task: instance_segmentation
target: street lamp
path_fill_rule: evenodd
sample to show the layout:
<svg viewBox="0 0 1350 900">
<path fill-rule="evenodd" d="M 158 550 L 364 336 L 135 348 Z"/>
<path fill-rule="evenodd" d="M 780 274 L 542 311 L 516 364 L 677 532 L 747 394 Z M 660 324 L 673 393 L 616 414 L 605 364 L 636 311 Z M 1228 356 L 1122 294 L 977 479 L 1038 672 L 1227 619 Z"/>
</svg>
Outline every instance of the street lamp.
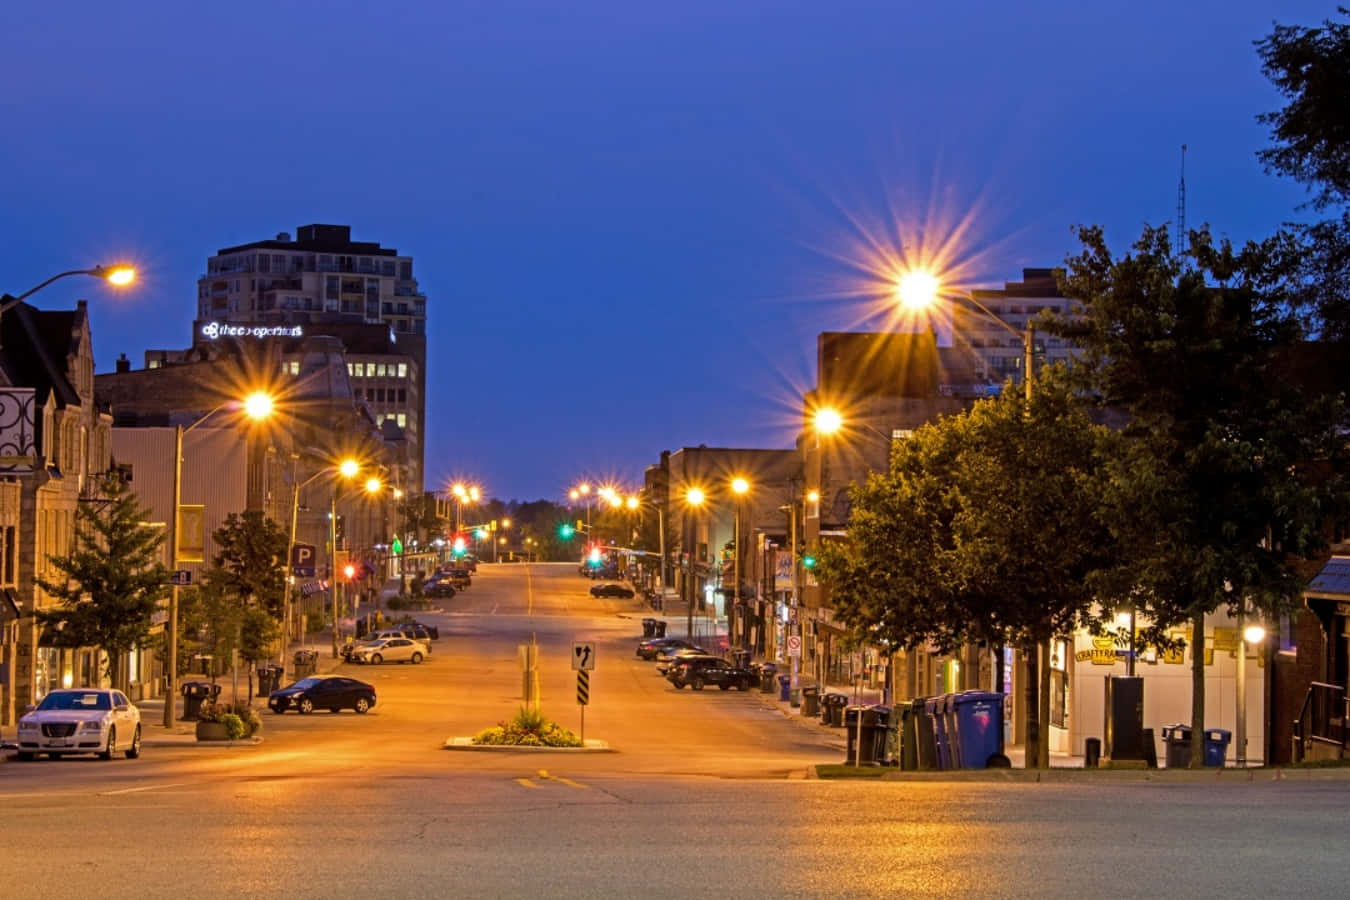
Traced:
<svg viewBox="0 0 1350 900">
<path fill-rule="evenodd" d="M 688 589 L 686 638 L 693 641 L 693 607 L 696 594 L 695 587 L 695 560 L 697 544 L 697 519 L 695 519 L 694 528 L 689 527 L 688 519 L 692 511 L 696 514 L 706 500 L 706 493 L 700 488 L 695 486 L 687 489 L 684 496 L 686 507 L 686 524 L 685 531 L 691 535 L 691 541 L 688 550 L 688 563 L 686 577 Z"/>
<path fill-rule="evenodd" d="M 219 404 L 185 428 L 180 424 L 174 425 L 174 472 L 172 486 L 172 507 L 169 518 L 169 546 L 172 565 L 175 575 L 171 588 L 167 622 L 166 661 L 166 692 L 164 706 L 163 723 L 166 728 L 172 727 L 175 708 L 179 594 L 178 577 L 180 534 L 178 524 L 182 490 L 182 464 L 184 435 L 202 424 L 218 412 L 230 406 L 238 406 L 250 420 L 259 421 L 270 415 L 272 410 L 271 397 L 256 391 L 242 402 L 232 400 Z M 66 274 L 91 274 L 83 272 Z M 29 295 L 43 286 L 39 285 Z M 45 284 L 62 276 L 56 276 Z"/>
<path fill-rule="evenodd" d="M 342 460 L 337 467 L 337 473 L 342 477 L 335 482 L 330 501 L 329 525 L 330 529 L 330 581 L 329 588 L 332 618 L 331 653 L 333 658 L 339 657 L 339 618 L 340 614 L 337 585 L 339 575 L 336 562 L 338 550 L 336 524 L 336 511 L 342 482 L 354 479 L 359 474 L 361 466 L 357 460 L 349 457 Z M 343 581 L 343 599 L 345 607 L 346 582 Z M 376 481 L 378 491 L 378 480 L 371 479 Z M 369 491 L 369 481 L 366 487 Z"/>
<path fill-rule="evenodd" d="M 84 275 L 103 279 L 115 287 L 126 287 L 136 280 L 136 270 L 129 265 L 118 264 L 109 266 L 97 266 L 87 269 L 68 270 L 54 275 L 16 297 L 7 294 L 0 295 L 0 316 L 24 300 L 56 281 L 69 276 Z"/>
<path fill-rule="evenodd" d="M 734 515 L 733 590 L 732 606 L 728 611 L 729 633 L 729 643 L 734 645 L 738 636 L 735 623 L 738 618 L 741 596 L 740 582 L 741 544 L 741 499 L 751 488 L 746 478 L 737 476 L 730 481 L 731 490 L 735 496 Z M 739 636 L 744 644 L 746 635 L 740 634 Z"/>
</svg>

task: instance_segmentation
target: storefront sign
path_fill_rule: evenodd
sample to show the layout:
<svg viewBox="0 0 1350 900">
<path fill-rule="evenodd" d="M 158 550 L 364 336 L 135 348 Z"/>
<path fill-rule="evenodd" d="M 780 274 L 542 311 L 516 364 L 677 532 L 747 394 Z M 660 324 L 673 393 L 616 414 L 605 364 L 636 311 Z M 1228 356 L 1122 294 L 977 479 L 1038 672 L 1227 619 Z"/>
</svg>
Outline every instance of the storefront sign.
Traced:
<svg viewBox="0 0 1350 900">
<path fill-rule="evenodd" d="M 243 324 L 239 325 L 216 322 L 210 322 L 202 327 L 202 334 L 210 340 L 227 337 L 252 337 L 256 338 L 273 337 L 303 337 L 303 328 L 298 325 L 279 325 L 275 326 Z"/>
</svg>

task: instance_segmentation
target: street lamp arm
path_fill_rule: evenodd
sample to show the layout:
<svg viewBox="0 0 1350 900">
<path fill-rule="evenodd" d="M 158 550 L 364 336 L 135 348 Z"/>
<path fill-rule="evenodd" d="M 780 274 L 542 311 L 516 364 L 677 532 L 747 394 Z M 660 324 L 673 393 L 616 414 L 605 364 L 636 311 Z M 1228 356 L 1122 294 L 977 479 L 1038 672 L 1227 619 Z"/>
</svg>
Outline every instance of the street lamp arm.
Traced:
<svg viewBox="0 0 1350 900">
<path fill-rule="evenodd" d="M 958 292 L 954 295 L 972 304 L 987 317 L 1008 332 L 1021 339 L 1025 339 L 1025 333 L 1015 328 L 994 313 L 971 293 Z"/>
<path fill-rule="evenodd" d="M 106 279 L 110 270 L 99 265 L 93 268 L 69 270 L 54 275 L 16 297 L 6 294 L 0 296 L 3 305 L 0 305 L 0 316 L 26 299 L 56 281 L 63 278 L 76 275 L 87 275 Z"/>
</svg>

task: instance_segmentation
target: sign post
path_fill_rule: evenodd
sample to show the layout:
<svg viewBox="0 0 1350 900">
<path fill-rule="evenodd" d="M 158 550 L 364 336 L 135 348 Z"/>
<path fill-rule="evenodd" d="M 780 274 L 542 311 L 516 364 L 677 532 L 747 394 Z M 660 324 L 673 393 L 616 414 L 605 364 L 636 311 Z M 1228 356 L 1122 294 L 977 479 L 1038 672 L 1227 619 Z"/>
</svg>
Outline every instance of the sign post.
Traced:
<svg viewBox="0 0 1350 900">
<path fill-rule="evenodd" d="M 585 710 L 589 702 L 589 674 L 595 667 L 595 645 L 590 642 L 574 642 L 571 661 L 572 669 L 577 671 L 577 703 L 580 708 L 580 738 L 584 749 L 585 743 Z"/>
</svg>

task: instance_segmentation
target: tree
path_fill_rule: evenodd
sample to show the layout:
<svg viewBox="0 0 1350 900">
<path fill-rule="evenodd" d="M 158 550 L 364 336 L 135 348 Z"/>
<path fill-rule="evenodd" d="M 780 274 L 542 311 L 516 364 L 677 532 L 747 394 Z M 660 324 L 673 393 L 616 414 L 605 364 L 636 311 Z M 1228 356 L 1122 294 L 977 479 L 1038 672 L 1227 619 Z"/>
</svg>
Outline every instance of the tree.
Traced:
<svg viewBox="0 0 1350 900">
<path fill-rule="evenodd" d="M 1090 420 L 1060 367 L 1040 373 L 1029 405 L 1020 391 L 1005 389 L 999 397 L 977 403 L 970 411 L 926 426 L 894 447 L 889 471 L 853 488 L 853 510 L 846 542 L 821 547 L 820 577 L 829 585 L 838 616 L 858 638 L 909 647 L 931 642 L 947 653 L 964 644 L 1018 645 L 1023 650 L 1028 768 L 1040 764 L 1038 648 L 1087 619 L 1095 599 L 1087 580 L 1109 557 L 1108 535 L 1097 513 L 1101 468 L 1115 448 L 1113 435 Z"/>
<path fill-rule="evenodd" d="M 1350 210 L 1343 209 L 1350 200 L 1350 119 L 1345 112 L 1350 106 L 1350 23 L 1325 20 L 1320 27 L 1275 26 L 1271 34 L 1256 43 L 1264 72 L 1287 102 L 1282 109 L 1257 116 L 1259 121 L 1270 126 L 1275 145 L 1257 153 L 1268 172 L 1294 179 L 1311 193 L 1310 207 L 1321 211 L 1342 206 L 1341 215 L 1317 222 L 1289 226 L 1267 242 L 1267 249 L 1284 273 L 1289 297 L 1312 313 L 1316 332 L 1324 339 L 1350 342 Z M 1343 18 L 1350 14 L 1344 6 L 1337 10 Z"/>
<path fill-rule="evenodd" d="M 1193 734 L 1204 733 L 1204 617 L 1221 606 L 1243 603 L 1272 615 L 1288 608 L 1302 584 L 1291 559 L 1319 546 L 1327 496 L 1308 474 L 1317 462 L 1337 453 L 1335 435 L 1340 406 L 1330 398 L 1309 398 L 1279 370 L 1282 358 L 1296 351 L 1303 324 L 1272 281 L 1275 271 L 1266 245 L 1214 246 L 1206 230 L 1191 233 L 1189 259 L 1175 257 L 1166 228 L 1146 228 L 1129 253 L 1114 259 L 1099 228 L 1079 229 L 1083 251 L 1070 259 L 1061 289 L 1083 305 L 1084 319 L 1049 323 L 1048 331 L 1071 338 L 1084 350 L 1073 376 L 1102 406 L 1126 412 L 1123 452 L 1109 472 L 1104 507 L 1120 558 L 1096 575 L 1096 584 L 1130 589 L 1158 629 L 1189 620 L 1191 628 Z"/>
<path fill-rule="evenodd" d="M 153 614 L 165 593 L 170 574 L 158 560 L 164 532 L 145 524 L 148 514 L 120 477 L 110 475 L 97 479 L 102 499 L 81 503 L 76 512 L 73 550 L 69 555 L 49 557 L 49 564 L 63 579 L 37 578 L 39 586 L 61 604 L 55 609 L 37 611 L 38 622 L 60 630 L 62 643 L 71 646 L 97 646 L 108 655 L 107 673 L 114 685 L 121 684 L 120 656 L 147 643 Z"/>
<path fill-rule="evenodd" d="M 285 571 L 288 543 L 288 536 L 279 525 L 259 511 L 251 510 L 242 514 L 230 513 L 213 535 L 219 550 L 207 575 L 208 579 L 218 582 L 244 605 L 255 605 L 279 620 L 283 610 L 286 586 Z"/>
</svg>

